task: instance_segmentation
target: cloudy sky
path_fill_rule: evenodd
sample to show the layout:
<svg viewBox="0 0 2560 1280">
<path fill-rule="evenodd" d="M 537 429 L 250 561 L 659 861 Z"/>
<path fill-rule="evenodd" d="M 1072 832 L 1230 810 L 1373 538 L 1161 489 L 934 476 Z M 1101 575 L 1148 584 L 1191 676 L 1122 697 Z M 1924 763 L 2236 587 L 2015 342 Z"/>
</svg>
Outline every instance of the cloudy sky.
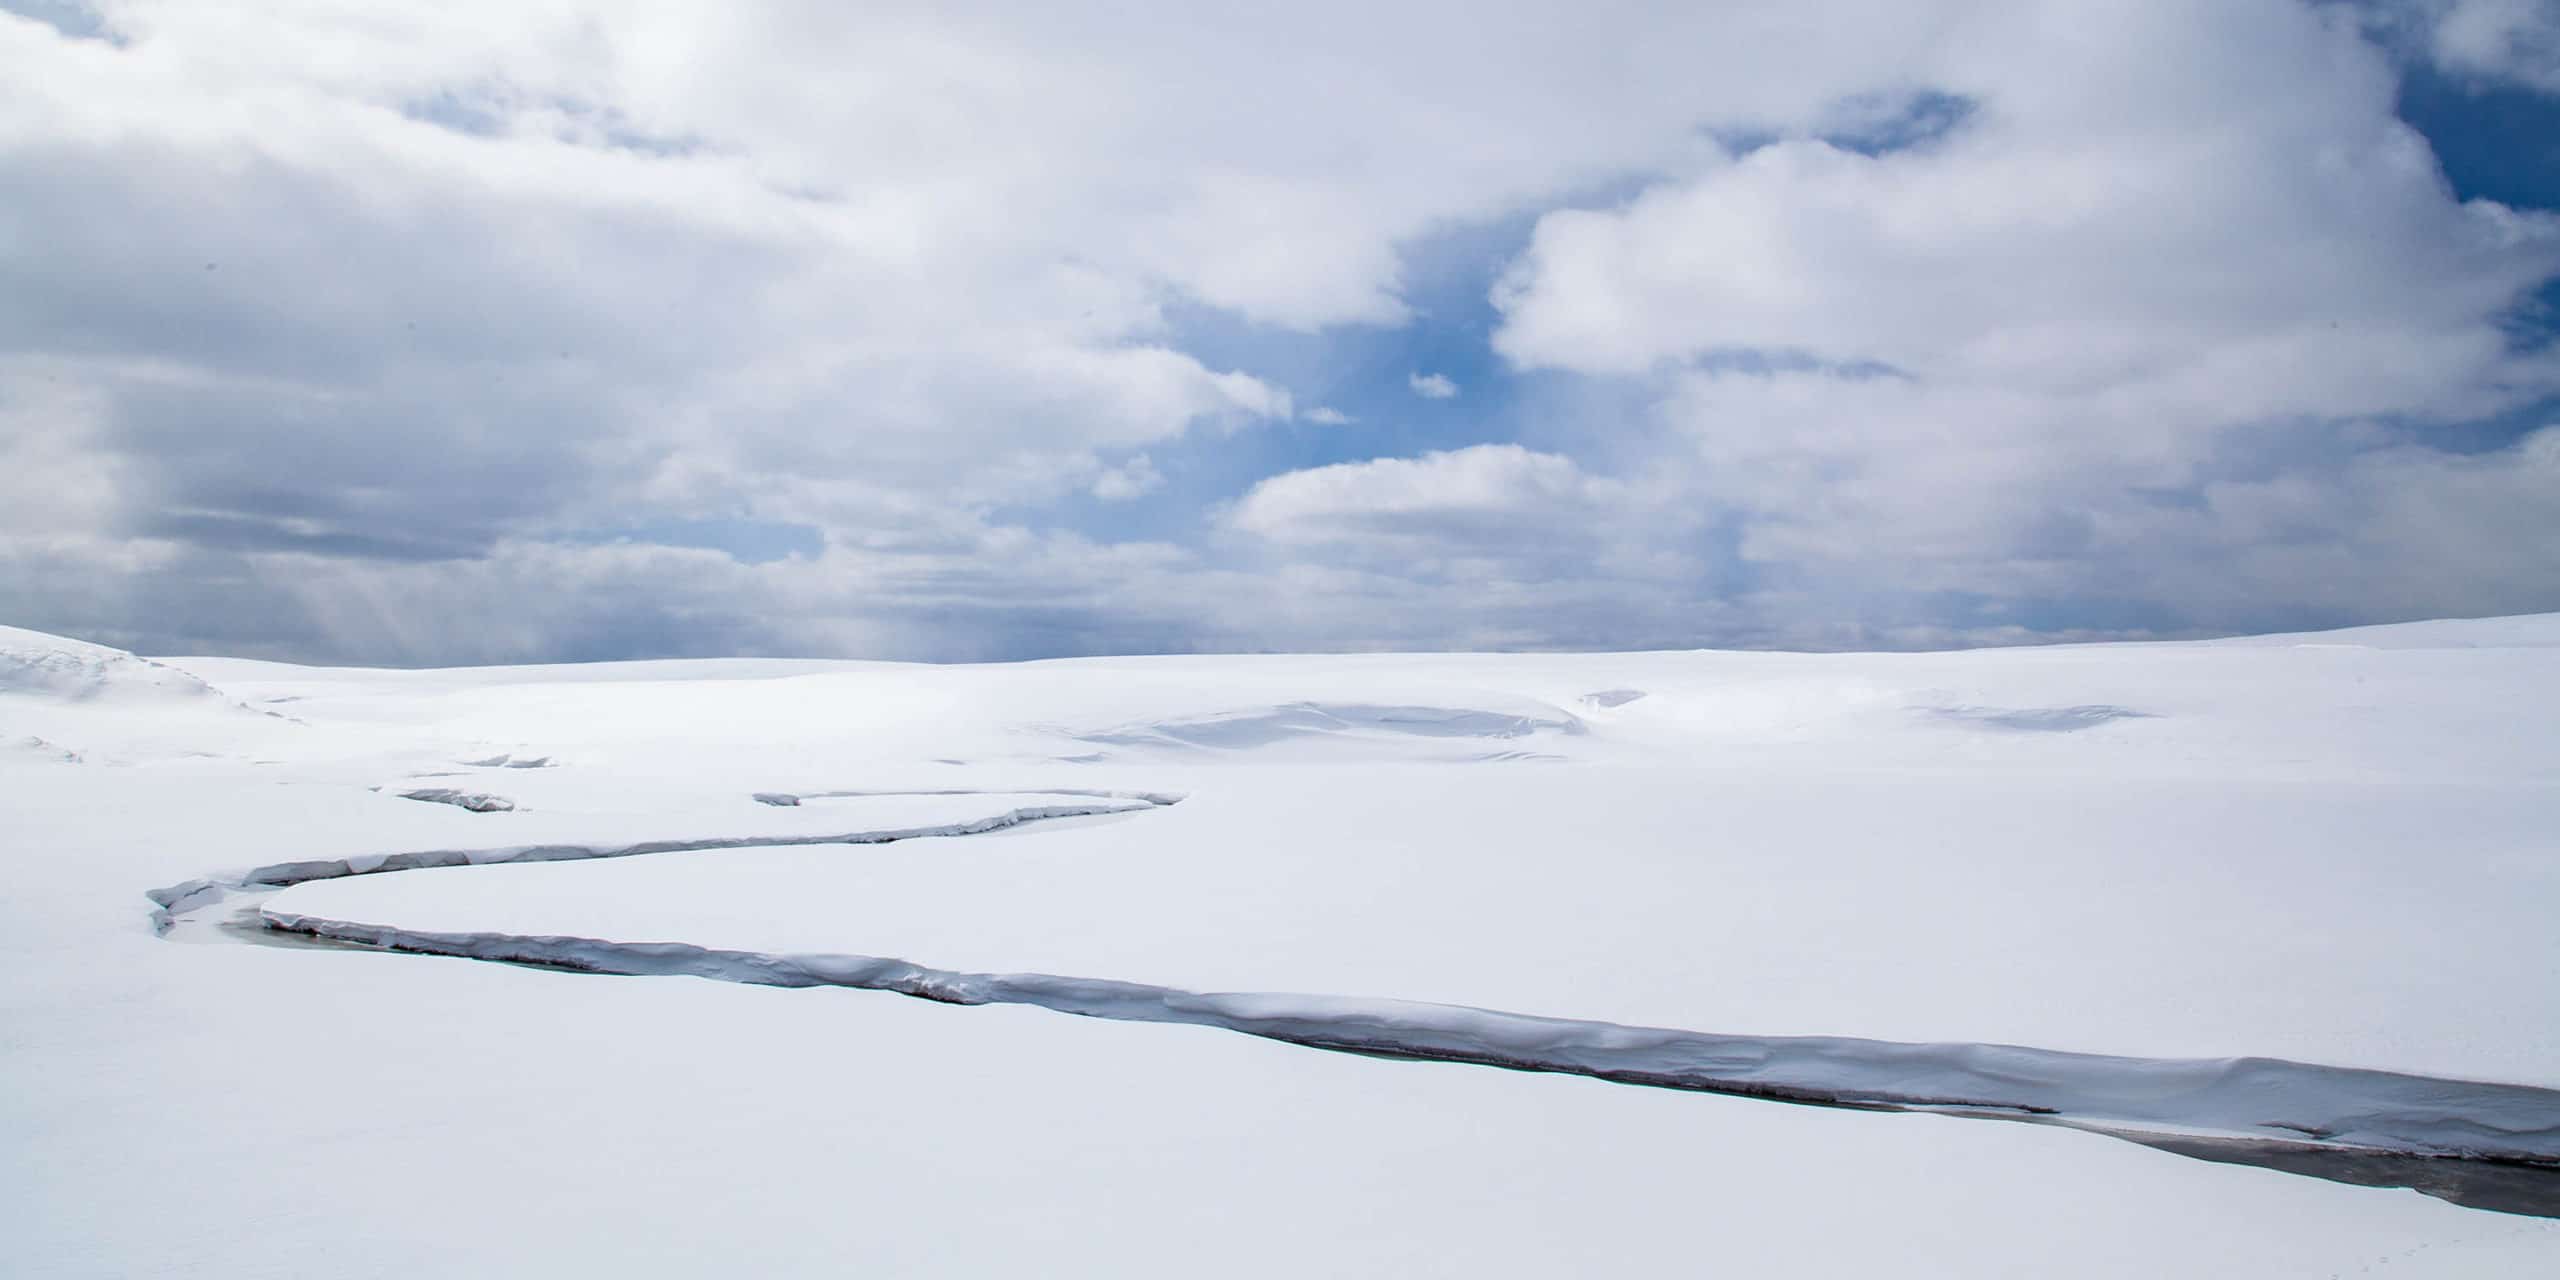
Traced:
<svg viewBox="0 0 2560 1280">
<path fill-rule="evenodd" d="M 662 4 L 625 0 L 0 0 L 0 620 L 144 649 L 406 664 L 768 652 L 973 660 L 1100 652 L 1377 648 L 1874 647 L 2249 631 L 2560 606 L 2560 0 L 1735 0 L 1705 4 Z"/>
</svg>

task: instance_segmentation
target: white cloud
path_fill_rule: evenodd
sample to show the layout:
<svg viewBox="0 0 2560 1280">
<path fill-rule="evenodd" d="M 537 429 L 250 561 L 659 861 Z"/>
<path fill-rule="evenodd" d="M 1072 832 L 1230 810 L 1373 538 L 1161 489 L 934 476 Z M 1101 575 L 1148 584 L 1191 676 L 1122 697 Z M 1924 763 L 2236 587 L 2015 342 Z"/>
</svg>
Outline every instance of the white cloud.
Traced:
<svg viewBox="0 0 2560 1280">
<path fill-rule="evenodd" d="M 1355 421 L 1352 417 L 1330 406 L 1319 406 L 1308 411 L 1303 415 L 1306 420 L 1321 425 L 1346 425 Z"/>
<path fill-rule="evenodd" d="M 1550 213 L 1497 297 L 1505 316 L 1495 345 L 1522 365 L 1626 374 L 1708 353 L 1759 350 L 2037 390 L 2151 384 L 2209 372 L 2227 414 L 2391 412 L 2430 402 L 2503 369 L 2502 313 L 2560 266 L 2560 218 L 2449 199 L 2423 139 L 2392 117 L 2392 83 L 2377 54 L 2307 18 L 2243 60 L 2261 75 L 2287 73 L 2285 94 L 2202 82 L 2234 73 L 2230 65 L 2170 73 L 2152 69 L 2212 56 L 2182 22 L 2118 23 L 2100 56 L 2004 59 L 1972 88 L 1984 104 L 1970 123 L 1939 145 L 1869 157 L 1806 139 L 1773 144 L 1685 182 L 1658 185 L 1622 209 Z M 2179 108 L 2127 119 L 2103 88 L 2175 98 Z"/>
<path fill-rule="evenodd" d="M 1539 519 L 1589 509 L 1606 501 L 1614 486 L 1586 475 L 1571 459 L 1503 443 L 1429 453 L 1413 459 L 1390 458 L 1325 466 L 1281 474 L 1258 483 L 1234 508 L 1232 523 L 1259 536 L 1287 542 L 1327 542 L 1354 538 L 1381 528 L 1429 528 L 1448 521 L 1545 522 Z"/>
<path fill-rule="evenodd" d="M 2511 81 L 2549 93 L 2560 93 L 2560 7 L 2547 0 L 2439 0 L 2432 7 L 2434 19 L 2429 47 L 2437 63 L 2453 73 L 2497 81 Z"/>
<path fill-rule="evenodd" d="M 2350 537 L 2366 454 L 2432 424 L 2506 411 L 2560 391 L 2560 359 L 2517 340 L 2512 309 L 2560 268 L 2560 217 L 2453 200 L 2422 139 L 2392 116 L 2394 83 L 2379 51 L 2305 10 L 2159 7 L 2110 11 L 2073 42 L 2049 43 L 2031 23 L 1969 24 L 1934 75 L 1975 109 L 1944 138 L 1871 156 L 1808 139 L 1783 140 L 1605 210 L 1550 213 L 1499 291 L 1498 349 L 1518 364 L 1630 379 L 1652 389 L 1654 422 L 1687 456 L 1652 464 L 1734 522 L 1736 554 L 1765 578 L 1823 585 L 1805 610 L 1932 592 L 2028 603 L 2100 596 L 2156 615 L 2214 620 L 2335 604 L 2331 583 L 2365 582 L 2382 608 L 2381 573 L 2299 579 L 2265 570 L 2277 556 L 2211 556 L 2227 590 L 2148 560 L 2129 528 L 2243 523 L 2240 509 L 2206 499 L 2239 476 L 2285 475 L 2302 501 L 2331 503 L 2323 537 L 2389 559 L 2394 543 Z M 2529 573 L 2491 591 L 2489 577 L 2528 568 L 2483 535 L 2397 545 L 2409 576 L 2442 571 L 2441 544 L 2476 546 L 2483 569 L 2453 575 L 2504 608 L 2560 605 Z M 2536 505 L 2512 484 L 2498 516 L 2460 504 L 2437 517 L 2449 529 L 2512 528 L 2524 509 L 2560 526 L 2560 495 Z M 2529 465 L 2524 454 L 2471 461 L 2464 472 Z"/>
<path fill-rule="evenodd" d="M 1090 491 L 1095 498 L 1108 502 L 1128 501 L 1158 489 L 1164 482 L 1161 474 L 1146 455 L 1140 453 L 1117 467 L 1107 469 L 1091 484 Z"/>
<path fill-rule="evenodd" d="M 1414 393 L 1426 399 L 1441 400 L 1453 398 L 1460 393 L 1456 383 L 1444 375 L 1433 373 L 1427 374 L 1416 372 L 1408 376 L 1408 385 Z"/>
<path fill-rule="evenodd" d="M 1714 570 L 1685 547 L 1698 533 L 1695 514 L 1657 486 L 1592 475 L 1570 458 L 1509 443 L 1302 469 L 1265 479 L 1227 510 L 1225 525 L 1248 545 L 1243 564 L 1272 587 L 1258 598 L 1225 607 L 1274 636 L 1315 636 L 1323 646 L 1663 647 L 1710 633 L 1732 637 L 1751 624 L 1743 610 L 1716 598 Z"/>
<path fill-rule="evenodd" d="M 1654 583 L 1701 572 L 1693 557 L 1673 547 L 1695 523 L 1657 488 L 1589 474 L 1570 458 L 1508 443 L 1291 471 L 1262 481 L 1227 510 L 1225 525 L 1262 549 L 1302 561 L 1359 567 L 1412 580 L 1481 581 L 1584 580 L 1587 587 L 1605 581 Z"/>
</svg>

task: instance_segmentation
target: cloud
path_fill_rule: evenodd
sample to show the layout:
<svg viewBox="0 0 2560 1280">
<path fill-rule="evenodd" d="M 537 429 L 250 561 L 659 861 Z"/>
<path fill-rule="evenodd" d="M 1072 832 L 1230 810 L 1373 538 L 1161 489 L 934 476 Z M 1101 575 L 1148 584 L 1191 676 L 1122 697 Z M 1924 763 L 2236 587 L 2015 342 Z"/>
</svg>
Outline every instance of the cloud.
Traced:
<svg viewBox="0 0 2560 1280">
<path fill-rule="evenodd" d="M 1511 445 L 1483 445 L 1407 459 L 1390 458 L 1294 471 L 1261 481 L 1236 505 L 1231 523 L 1258 536 L 1286 542 L 1333 542 L 1384 531 L 1440 532 L 1453 526 L 1545 523 L 1606 502 L 1614 486 L 1584 474 L 1572 460 Z"/>
<path fill-rule="evenodd" d="M 1153 13 L 1069 16 L 1028 4 L 961 22 L 886 10 L 773 11 L 330 1 L 218 15 L 167 0 L 125 0 L 37 21 L 0 11 L 0 332 L 9 423 L 0 470 L 74 480 L 16 513 L 34 532 L 166 553 L 233 580 L 320 558 L 360 565 L 487 558 L 500 547 L 708 519 L 812 527 L 831 543 L 927 554 L 1055 517 L 1116 456 L 1290 416 L 1288 392 L 1252 371 L 1183 351 L 1168 312 L 1202 306 L 1281 329 L 1407 322 L 1399 245 L 1435 228 L 1540 202 L 1604 177 L 1684 163 L 1701 115 L 1803 113 L 1893 61 L 1903 25 L 1887 20 L 1817 77 L 1768 75 L 1709 35 L 1807 39 L 1818 30 L 1781 5 L 1665 24 L 1705 53 L 1623 48 L 1576 13 L 1527 11 L 1456 37 L 1425 11 L 1355 15 L 1384 45 L 1333 38 L 1355 7 L 1171 22 Z M 1522 96 L 1521 82 L 1566 67 L 1607 70 L 1567 95 Z M 19 591 L 26 619 L 75 613 L 66 600 Z M 495 597 L 478 606 L 498 628 L 526 606 Z M 1378 48 L 1400 48 L 1394 75 L 1375 75 Z"/>
<path fill-rule="evenodd" d="M 1972 107 L 1954 127 L 1909 146 L 1859 152 L 1812 137 L 1778 139 L 1610 209 L 1549 213 L 1498 290 L 1497 349 L 1520 367 L 1570 370 L 1647 387 L 1665 453 L 1650 464 L 1729 519 L 1735 554 L 1755 579 L 1800 593 L 1798 608 L 1946 613 L 1949 598 L 2066 612 L 2106 598 L 2107 613 L 2210 627 L 2253 625 L 2291 608 L 2333 616 L 2356 589 L 2378 610 L 2452 606 L 2452 595 L 2404 589 L 2434 573 L 2467 583 L 2474 608 L 2553 608 L 2560 596 L 2490 534 L 2536 520 L 2560 525 L 2560 498 L 2536 500 L 2530 451 L 2425 465 L 2430 431 L 2448 422 L 2527 411 L 2560 391 L 2560 358 L 2513 319 L 2532 292 L 2560 271 L 2560 216 L 2453 199 L 2421 138 L 2392 116 L 2394 83 L 2379 51 L 2307 12 L 2264 9 L 2209 32 L 2188 13 L 2117 12 L 2086 43 L 2048 49 L 2013 25 L 1974 29 L 1939 74 Z M 2289 493 L 2332 552 L 2352 545 L 2400 569 L 2348 571 L 2348 558 L 2241 554 L 2252 494 Z M 2363 537 L 2349 512 L 2380 510 L 2372 478 L 2387 471 L 2428 493 L 2462 481 L 2504 494 L 2495 507 L 2452 503 L 2425 538 L 2404 517 L 2388 525 L 2406 540 Z M 2202 562 L 2165 551 L 2167 528 L 2217 546 Z M 2479 552 L 2467 569 L 2443 554 L 2453 544 Z"/>
<path fill-rule="evenodd" d="M 1107 469 L 1092 483 L 1090 491 L 1095 498 L 1108 502 L 1127 501 L 1158 489 L 1165 481 L 1147 455 L 1141 454 L 1133 457 L 1118 467 Z"/>
<path fill-rule="evenodd" d="M 2560 270 L 2553 215 L 2453 200 L 2423 140 L 2393 118 L 2393 66 L 2334 11 L 2299 3 L 1825 3 L 1506 5 L 1491 13 L 1324 4 L 1216 14 L 717 8 L 322 1 L 247 9 L 126 0 L 0 21 L 0 496 L 0 612 L 133 644 L 384 662 L 740 651 L 966 657 L 1145 648 L 1494 644 L 1880 643 L 2555 606 L 2547 431 L 2560 364 L 2525 302 Z M 2453 0 L 2420 6 L 2426 55 L 2468 77 L 2532 82 L 2549 25 L 2533 6 Z M 1256 430 L 1396 387 L 1470 401 L 1470 423 L 1379 443 L 1412 456 L 1318 468 L 1348 437 Z M 1486 327 L 1428 294 L 1435 243 L 1504 245 L 1490 341 L 1525 378 L 1476 378 Z M 1093 535 L 1145 516 L 1148 542 Z"/>
<path fill-rule="evenodd" d="M 1303 563 L 1348 566 L 1416 581 L 1439 580 L 1453 585 L 1498 580 L 1519 583 L 1579 578 L 1586 589 L 1603 581 L 1662 583 L 1677 579 L 1685 590 L 1700 587 L 1701 566 L 1675 545 L 1696 522 L 1659 488 L 1588 473 L 1571 458 L 1507 443 L 1290 471 L 1261 481 L 1225 512 L 1226 529 L 1249 537 L 1260 550 Z"/>
<path fill-rule="evenodd" d="M 2560 580 L 2560 470 L 2560 421 L 2497 451 L 2461 455 L 2406 444 L 2360 453 L 2332 469 L 2305 469 L 2261 478 L 2220 480 L 2202 487 L 2198 504 L 2127 511 L 2109 523 L 2106 553 L 2146 579 L 2151 594 L 2178 602 L 2195 617 L 2271 626 L 2304 616 L 2341 624 L 2369 616 L 2426 617 L 2541 611 L 2554 606 L 2549 584 Z"/>
<path fill-rule="evenodd" d="M 2210 376 L 2221 414 L 2400 412 L 2512 370 L 2500 317 L 2560 266 L 2560 217 L 2449 199 L 2423 140 L 2391 116 L 2390 81 L 2373 56 L 2351 76 L 2315 80 L 2295 102 L 2231 94 L 2138 124 L 2095 120 L 2083 88 L 2103 67 L 2054 66 L 1987 95 L 1981 118 L 1932 147 L 1869 156 L 1806 138 L 1768 145 L 1688 181 L 1653 187 L 1622 209 L 1550 213 L 1496 297 L 1504 316 L 1495 346 L 1519 365 L 1618 375 L 1732 351 L 1776 352 L 1821 364 L 2041 389 L 2143 384 L 2170 393 L 2181 376 Z M 2144 64 L 2185 48 L 2164 29 L 2133 60 Z M 2211 114 L 2223 131 L 2204 143 L 2194 133 L 2197 115 Z M 2358 61 L 2350 48 L 2309 51 Z"/>
<path fill-rule="evenodd" d="M 1155 311 L 1121 283 L 1083 272 L 984 261 L 965 246 L 937 246 L 902 213 L 817 204 L 773 189 L 741 161 L 566 145 L 548 136 L 461 137 L 387 109 L 335 111 L 322 87 L 285 85 L 233 113 L 200 113 L 146 35 L 131 53 L 84 41 L 27 51 L 9 119 L 49 122 L 0 134 L 14 231 L 50 251 L 17 260 L 0 335 L 106 399 L 102 442 L 147 472 L 130 496 L 150 505 L 261 515 L 276 502 L 327 502 L 350 491 L 396 492 L 429 527 L 473 516 L 455 535 L 478 544 L 541 519 L 651 502 L 656 468 L 681 455 L 696 484 L 729 471 L 701 501 L 790 501 L 858 511 L 878 484 L 951 483 L 963 498 L 1016 499 L 1041 492 L 1038 469 L 1010 466 L 1018 453 L 1048 454 L 1061 475 L 1084 450 L 1165 440 L 1201 423 L 1287 415 L 1286 393 L 1154 343 Z"/>
<path fill-rule="evenodd" d="M 2513 82 L 2548 93 L 2560 93 L 2560 9 L 2544 0 L 2443 0 L 2430 6 L 2432 21 L 2429 49 L 2437 63 L 2451 73 L 2492 81 Z"/>
</svg>

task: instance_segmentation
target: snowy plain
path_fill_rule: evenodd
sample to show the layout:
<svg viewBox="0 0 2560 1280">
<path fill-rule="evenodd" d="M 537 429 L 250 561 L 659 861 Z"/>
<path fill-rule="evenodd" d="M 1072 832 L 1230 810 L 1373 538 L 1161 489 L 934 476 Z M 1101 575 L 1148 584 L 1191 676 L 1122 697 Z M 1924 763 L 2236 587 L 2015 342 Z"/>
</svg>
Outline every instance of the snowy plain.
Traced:
<svg viewBox="0 0 2560 1280">
<path fill-rule="evenodd" d="M 963 975 L 1033 974 L 1259 997 L 1225 1006 L 1386 1025 L 1416 1007 L 1750 1037 L 1844 1037 L 1938 1048 L 1938 1065 L 1985 1044 L 2149 1060 L 2273 1059 L 2444 1082 L 2443 1115 L 2332 1116 L 2450 1141 L 2485 1103 L 2458 1084 L 2560 1085 L 2560 616 L 2223 641 L 1894 655 L 1707 653 L 1098 659 L 971 667 L 741 660 L 406 672 L 135 656 L 0 628 L 0 956 L 1 1271 L 24 1275 L 887 1274 L 1531 1275 L 1629 1269 L 1812 1275 L 2528 1275 L 2560 1273 L 2560 1221 L 2170 1153 L 2055 1127 L 1829 1109 L 1457 1064 L 1356 1058 L 1217 1029 L 675 977 L 609 977 L 294 943 L 268 923 L 319 920 L 396 935 L 668 943 L 754 954 L 884 957 Z M 2560 1142 L 2530 1089 L 2502 1115 L 2517 1144 Z"/>
</svg>

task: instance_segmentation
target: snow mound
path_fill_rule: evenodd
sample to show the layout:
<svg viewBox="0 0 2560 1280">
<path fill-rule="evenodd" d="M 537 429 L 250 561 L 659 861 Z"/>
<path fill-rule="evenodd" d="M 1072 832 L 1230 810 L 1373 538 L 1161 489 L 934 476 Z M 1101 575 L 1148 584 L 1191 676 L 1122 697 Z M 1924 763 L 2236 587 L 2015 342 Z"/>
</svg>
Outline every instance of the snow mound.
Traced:
<svg viewBox="0 0 2560 1280">
<path fill-rule="evenodd" d="M 549 755 L 519 758 L 505 752 L 486 758 L 464 761 L 465 765 L 478 768 L 537 769 L 556 767 L 555 762 Z"/>
<path fill-rule="evenodd" d="M 1402 740 L 1456 740 L 1473 743 L 1522 739 L 1545 733 L 1576 735 L 1586 731 L 1582 722 L 1572 715 L 1543 705 L 1509 710 L 1442 706 L 1296 702 L 1151 721 L 1069 734 L 1079 740 L 1100 745 L 1179 751 L 1246 751 L 1286 744 L 1337 742 L 1393 743 Z"/>
<path fill-rule="evenodd" d="M 274 731 L 294 732 L 306 726 L 289 717 L 253 708 L 189 672 L 115 648 L 20 628 L 0 626 L 0 743 L 18 740 L 21 749 L 4 752 L 11 759 L 23 758 L 21 750 L 56 761 L 76 745 L 75 760 L 117 765 L 143 759 L 240 755 Z M 42 748 L 25 747 L 28 739 L 41 740 Z"/>
<path fill-rule="evenodd" d="M 178 669 L 105 646 L 29 630 L 0 625 L 0 694 L 23 694 L 75 702 L 214 699 L 230 701 L 211 685 Z"/>
<path fill-rule="evenodd" d="M 514 802 L 504 797 L 449 788 L 428 788 L 399 792 L 400 798 L 411 800 L 452 805 L 476 813 L 507 812 L 516 809 Z"/>
</svg>

